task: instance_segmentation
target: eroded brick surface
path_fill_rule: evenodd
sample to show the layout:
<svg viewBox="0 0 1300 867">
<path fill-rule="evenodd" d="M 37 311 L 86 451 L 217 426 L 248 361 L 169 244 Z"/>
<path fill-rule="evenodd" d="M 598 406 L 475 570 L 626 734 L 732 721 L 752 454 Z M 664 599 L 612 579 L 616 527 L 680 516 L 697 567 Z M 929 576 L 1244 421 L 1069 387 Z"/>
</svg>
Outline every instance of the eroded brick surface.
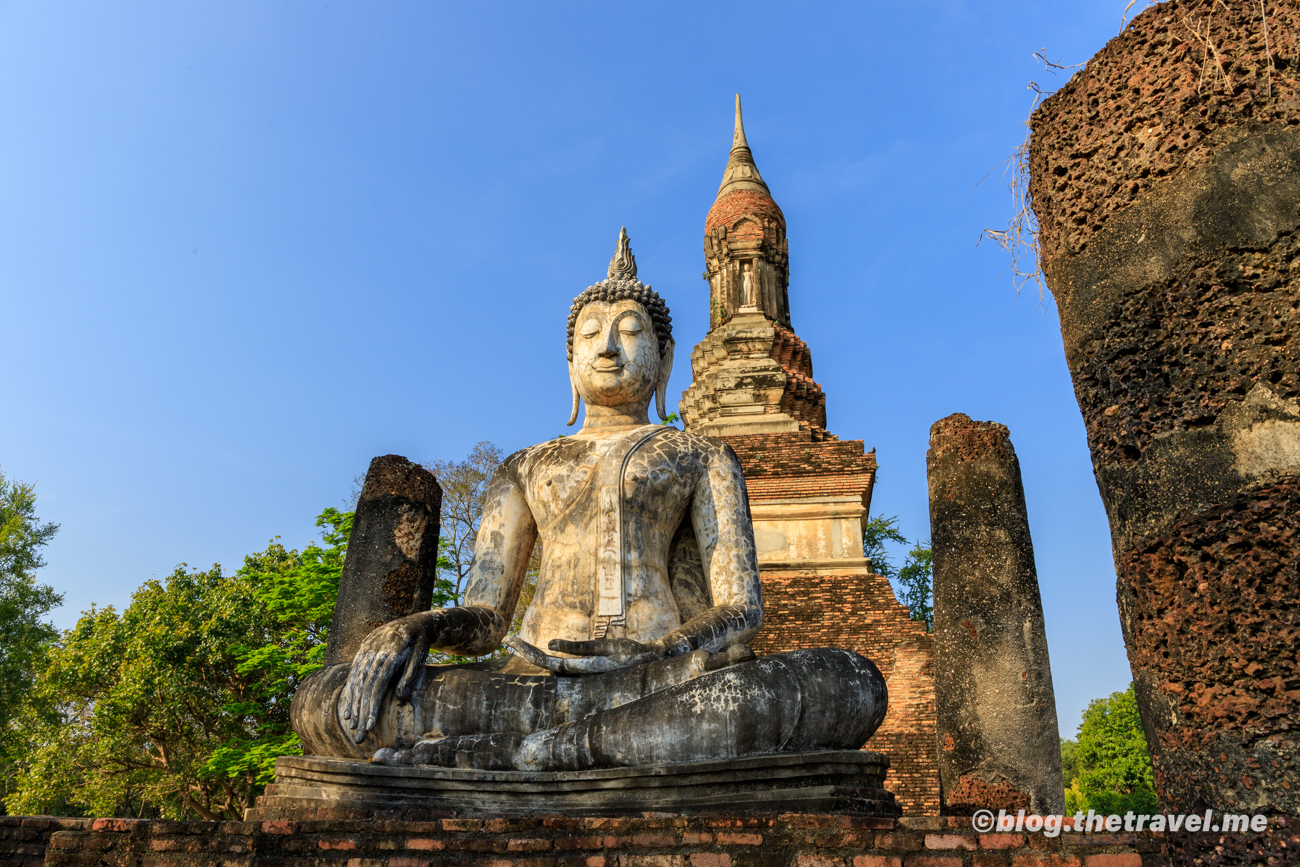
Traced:
<svg viewBox="0 0 1300 867">
<path fill-rule="evenodd" d="M 1278 352 L 1300 334 L 1300 298 L 1294 290 L 1300 270 L 1300 236 L 1286 235 L 1267 250 L 1245 251 L 1230 257 L 1186 264 L 1168 278 L 1116 301 L 1103 326 L 1106 339 L 1088 343 L 1087 355 L 1076 360 L 1075 390 L 1086 421 L 1089 440 L 1096 462 L 1130 462 L 1140 458 L 1158 435 L 1203 428 L 1213 423 L 1230 403 L 1242 400 L 1257 384 L 1264 383 L 1274 395 L 1286 399 L 1300 398 L 1300 372 L 1289 352 Z M 1146 346 L 1159 346 L 1159 352 L 1134 350 Z"/>
<path fill-rule="evenodd" d="M 500 867 L 587 867 L 664 864 L 697 867 L 794 867 L 799 864 L 834 864 L 843 867 L 893 867 L 930 864 L 977 867 L 989 853 L 979 851 L 980 837 L 967 826 L 924 837 L 893 831 L 894 821 L 837 815 L 790 815 L 763 817 L 677 817 L 578 819 L 562 817 L 456 822 L 350 820 L 296 821 L 269 830 L 264 823 L 170 822 L 102 823 L 96 828 L 93 820 L 27 825 L 32 819 L 0 817 L 0 863 L 27 865 L 101 864 L 110 867 L 144 864 L 167 867 L 220 863 L 229 867 L 320 865 L 402 867 L 409 865 L 496 865 Z M 996 863 L 1059 863 L 1091 857 L 1138 858 L 1136 847 L 1101 838 L 1101 845 L 1090 845 L 1088 837 L 1063 835 L 1045 852 L 1022 837 L 995 852 Z M 1138 842 L 1149 849 L 1160 846 L 1160 836 L 1142 835 Z M 1146 855 L 1146 867 L 1165 864 L 1160 855 Z"/>
<path fill-rule="evenodd" d="M 764 218 L 772 220 L 784 230 L 785 226 L 784 215 L 770 194 L 755 190 L 734 190 L 724 194 L 715 201 L 706 218 L 705 233 L 710 234 L 719 227 L 725 227 L 741 238 L 761 240 L 763 227 L 761 222 Z M 745 216 L 757 217 L 758 222 L 742 221 Z"/>
<path fill-rule="evenodd" d="M 1289 811 L 1300 805 L 1294 786 L 1300 718 L 1300 680 L 1295 649 L 1300 645 L 1300 610 L 1294 602 L 1300 580 L 1300 485 L 1293 481 L 1254 490 L 1250 494 L 1173 525 L 1162 535 L 1140 540 L 1119 564 L 1133 623 L 1129 652 L 1134 665 L 1150 675 L 1163 712 L 1176 714 L 1183 724 L 1160 733 L 1163 749 L 1156 753 L 1160 787 L 1191 809 L 1221 805 L 1225 799 L 1245 806 L 1256 800 Z M 1267 752 L 1254 748 L 1268 741 Z M 1274 765 L 1288 760 L 1287 769 Z"/>
<path fill-rule="evenodd" d="M 1273 817 L 1266 832 L 1258 834 L 1197 834 L 1182 832 L 1168 834 L 1163 842 L 1171 864 L 1193 864 L 1197 867 L 1234 867 L 1238 865 L 1294 864 L 1300 848 L 1300 819 L 1293 817 Z"/>
<path fill-rule="evenodd" d="M 876 662 L 889 687 L 889 709 L 884 721 L 867 746 L 888 755 L 891 766 L 884 785 L 895 795 L 905 815 L 936 815 L 939 807 L 938 771 L 936 751 L 932 639 L 921 622 L 911 620 L 907 609 L 898 604 L 886 579 L 877 575 L 826 576 L 776 573 L 763 575 L 764 601 L 764 626 L 752 644 L 759 654 L 814 647 L 839 647 L 860 653 Z"/>
</svg>

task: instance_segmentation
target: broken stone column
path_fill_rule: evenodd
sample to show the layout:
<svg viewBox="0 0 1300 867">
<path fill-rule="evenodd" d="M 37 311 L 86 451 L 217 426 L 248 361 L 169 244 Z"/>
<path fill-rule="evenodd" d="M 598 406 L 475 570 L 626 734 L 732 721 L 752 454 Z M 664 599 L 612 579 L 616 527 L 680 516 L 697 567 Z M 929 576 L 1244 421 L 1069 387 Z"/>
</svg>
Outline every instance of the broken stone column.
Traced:
<svg viewBox="0 0 1300 867">
<path fill-rule="evenodd" d="M 1065 351 L 1112 533 L 1121 622 L 1162 804 L 1170 812 L 1300 813 L 1300 573 L 1300 140 L 1300 6 L 1294 3 L 1221 4 L 1215 0 L 1180 0 L 1150 7 L 1035 112 L 1032 122 L 1030 191 L 1040 226 L 1041 265 L 1059 309 Z"/>
<path fill-rule="evenodd" d="M 325 665 L 352 660 L 363 639 L 378 625 L 430 608 L 435 579 L 442 491 L 435 477 L 422 467 L 394 454 L 372 459 L 357 505 L 326 648 Z"/>
<path fill-rule="evenodd" d="M 933 424 L 927 458 L 933 559 L 934 645 L 942 812 L 957 816 L 981 809 L 1063 814 L 1064 800 L 1059 735 L 1042 608 L 1018 460 L 1005 426 L 992 422 L 976 422 L 959 412 Z"/>
</svg>

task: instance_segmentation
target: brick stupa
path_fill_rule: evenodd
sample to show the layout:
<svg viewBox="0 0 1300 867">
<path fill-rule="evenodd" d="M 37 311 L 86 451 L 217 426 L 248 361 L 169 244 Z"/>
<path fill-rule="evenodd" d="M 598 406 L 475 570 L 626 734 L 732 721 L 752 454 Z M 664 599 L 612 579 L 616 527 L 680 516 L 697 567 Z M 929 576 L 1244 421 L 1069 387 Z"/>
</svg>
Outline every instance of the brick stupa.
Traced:
<svg viewBox="0 0 1300 867">
<path fill-rule="evenodd" d="M 840 440 L 826 430 L 826 397 L 814 379 L 810 349 L 791 329 L 786 219 L 760 174 L 746 139 L 737 95 L 733 145 L 718 195 L 706 218 L 704 249 L 710 293 L 710 331 L 690 355 L 695 380 L 683 395 L 679 411 L 687 429 L 723 439 L 735 449 L 745 472 L 764 591 L 764 626 L 752 645 L 760 653 L 827 646 L 847 648 L 869 656 L 879 667 L 889 686 L 889 715 L 868 746 L 890 756 L 891 769 L 885 783 L 907 815 L 937 815 L 939 798 L 932 640 L 923 623 L 913 620 L 863 553 L 863 535 L 876 473 L 875 452 L 866 453 L 862 440 Z"/>
</svg>

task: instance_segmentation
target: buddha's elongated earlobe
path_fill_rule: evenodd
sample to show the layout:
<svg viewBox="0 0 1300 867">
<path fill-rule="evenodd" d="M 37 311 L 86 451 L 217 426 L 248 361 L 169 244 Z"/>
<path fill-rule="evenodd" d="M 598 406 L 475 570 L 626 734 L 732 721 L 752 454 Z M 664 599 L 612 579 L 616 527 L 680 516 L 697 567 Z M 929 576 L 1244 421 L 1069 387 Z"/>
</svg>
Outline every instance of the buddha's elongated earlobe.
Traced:
<svg viewBox="0 0 1300 867">
<path fill-rule="evenodd" d="M 656 392 L 656 409 L 660 420 L 667 420 L 668 416 L 666 409 L 666 392 L 668 383 L 672 370 L 675 341 L 670 337 L 667 343 L 667 349 L 661 360 L 660 374 Z"/>
<path fill-rule="evenodd" d="M 572 392 L 572 405 L 571 414 L 566 426 L 574 426 L 578 417 L 581 400 L 574 377 L 572 362 L 569 363 L 569 374 Z"/>
</svg>

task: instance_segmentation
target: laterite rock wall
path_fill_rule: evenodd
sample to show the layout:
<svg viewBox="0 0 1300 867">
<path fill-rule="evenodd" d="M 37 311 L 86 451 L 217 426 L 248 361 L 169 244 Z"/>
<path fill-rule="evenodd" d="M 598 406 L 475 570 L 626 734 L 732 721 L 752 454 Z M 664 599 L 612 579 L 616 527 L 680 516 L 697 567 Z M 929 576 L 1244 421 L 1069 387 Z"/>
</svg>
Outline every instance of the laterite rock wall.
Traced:
<svg viewBox="0 0 1300 867">
<path fill-rule="evenodd" d="M 1112 532 L 1121 620 L 1164 808 L 1300 813 L 1300 663 L 1300 239 L 1300 6 L 1289 2 L 1222 3 L 1217 0 L 1170 0 L 1147 9 L 1033 114 L 1030 152 L 1031 188 L 1045 275 L 1059 307 L 1065 349 Z"/>
</svg>

